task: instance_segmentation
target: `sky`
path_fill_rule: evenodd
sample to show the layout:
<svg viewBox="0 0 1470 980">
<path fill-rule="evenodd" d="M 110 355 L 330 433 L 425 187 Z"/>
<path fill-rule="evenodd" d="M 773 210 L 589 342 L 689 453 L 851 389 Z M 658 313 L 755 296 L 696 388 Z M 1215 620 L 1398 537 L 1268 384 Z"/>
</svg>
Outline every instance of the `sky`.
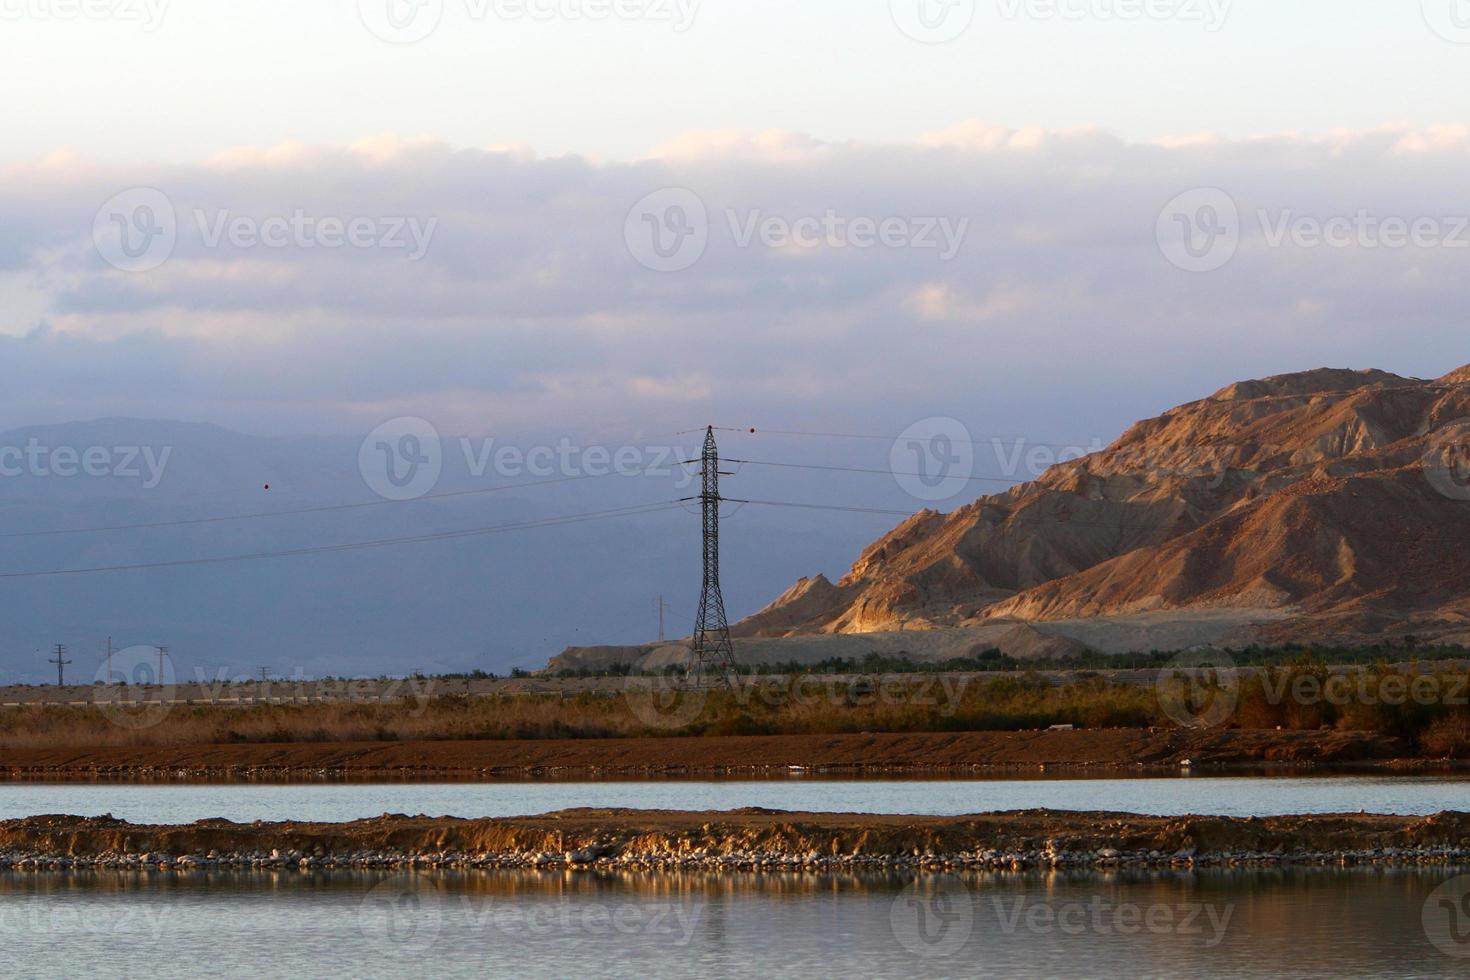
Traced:
<svg viewBox="0 0 1470 980">
<path fill-rule="evenodd" d="M 1464 338 L 1470 235 L 1464 180 L 1470 149 L 1470 5 L 1460 0 L 740 0 L 252 0 L 0 0 L 0 351 L 11 379 L 0 396 L 0 427 L 122 415 L 215 422 L 257 434 L 362 434 L 395 417 L 424 417 L 446 431 L 509 436 L 534 430 L 605 439 L 645 437 L 707 423 L 893 434 L 931 419 L 957 419 L 971 435 L 1018 434 L 1085 444 L 1237 379 L 1332 364 L 1434 376 L 1470 360 Z"/>
</svg>

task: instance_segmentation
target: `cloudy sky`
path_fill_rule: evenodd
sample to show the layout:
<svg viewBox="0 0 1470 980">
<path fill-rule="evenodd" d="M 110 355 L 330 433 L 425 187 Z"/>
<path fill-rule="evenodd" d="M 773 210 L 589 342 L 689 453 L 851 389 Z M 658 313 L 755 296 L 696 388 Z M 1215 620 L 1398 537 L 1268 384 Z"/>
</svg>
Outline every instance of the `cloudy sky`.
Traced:
<svg viewBox="0 0 1470 980">
<path fill-rule="evenodd" d="M 1470 360 L 1465 313 L 1470 307 L 1470 9 L 1460 0 L 703 0 L 252 0 L 0 0 L 0 353 L 7 368 L 0 427 L 120 415 L 210 421 L 261 434 L 365 432 L 394 416 L 419 415 L 450 431 L 507 436 L 534 430 L 608 439 L 656 435 L 705 422 L 893 434 L 930 415 L 959 418 L 973 432 L 1086 442 L 1235 379 L 1329 364 L 1434 376 Z"/>
</svg>

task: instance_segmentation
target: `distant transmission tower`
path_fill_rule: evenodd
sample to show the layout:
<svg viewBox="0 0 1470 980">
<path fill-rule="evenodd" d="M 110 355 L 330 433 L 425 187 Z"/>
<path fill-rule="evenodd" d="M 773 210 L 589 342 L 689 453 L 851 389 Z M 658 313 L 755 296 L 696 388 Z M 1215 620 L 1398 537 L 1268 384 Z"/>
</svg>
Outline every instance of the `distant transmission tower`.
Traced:
<svg viewBox="0 0 1470 980">
<path fill-rule="evenodd" d="M 702 492 L 700 497 L 703 521 L 703 587 L 692 645 L 694 678 L 697 684 L 704 684 L 707 679 L 718 679 L 719 683 L 728 684 L 735 671 L 734 653 L 720 583 L 719 532 L 719 511 L 722 500 L 719 489 L 720 461 L 713 426 L 708 429 L 701 460 Z"/>
<path fill-rule="evenodd" d="M 55 657 L 47 662 L 53 663 L 57 666 L 58 676 L 58 687 L 64 687 L 64 667 L 73 662 L 65 658 L 65 646 L 58 644 L 55 648 Z"/>
</svg>

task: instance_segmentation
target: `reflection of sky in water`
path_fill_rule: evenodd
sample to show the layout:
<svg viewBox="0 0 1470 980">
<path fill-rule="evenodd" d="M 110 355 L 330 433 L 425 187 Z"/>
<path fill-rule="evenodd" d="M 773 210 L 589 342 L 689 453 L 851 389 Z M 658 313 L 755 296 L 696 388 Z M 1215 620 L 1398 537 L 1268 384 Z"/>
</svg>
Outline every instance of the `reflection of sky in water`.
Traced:
<svg viewBox="0 0 1470 980">
<path fill-rule="evenodd" d="M 1039 976 L 1155 977 L 1462 976 L 1464 962 L 1445 955 L 1428 940 L 1421 917 L 1427 901 L 1449 872 L 1356 870 L 1158 875 L 943 876 L 923 879 L 918 892 L 902 877 L 811 876 L 452 873 L 409 877 L 389 874 L 0 875 L 0 941 L 8 962 L 35 976 L 309 976 L 327 978 L 374 976 L 833 977 Z M 933 905 L 934 887 L 946 897 Z"/>
<path fill-rule="evenodd" d="M 394 813 L 481 817 L 527 815 L 577 807 L 621 807 L 688 810 L 725 810 L 753 806 L 796 811 L 901 813 L 950 815 L 1040 807 L 1073 810 L 1106 810 L 1162 814 L 1200 813 L 1233 816 L 1360 811 L 1415 815 L 1470 808 L 1470 778 L 1345 776 L 1296 778 L 1087 779 L 960 781 L 838 781 L 794 779 L 747 782 L 560 782 L 237 785 L 233 784 L 122 784 L 0 783 L 0 819 L 59 813 L 89 816 L 107 813 L 134 823 L 186 823 L 201 819 L 343 821 Z"/>
</svg>

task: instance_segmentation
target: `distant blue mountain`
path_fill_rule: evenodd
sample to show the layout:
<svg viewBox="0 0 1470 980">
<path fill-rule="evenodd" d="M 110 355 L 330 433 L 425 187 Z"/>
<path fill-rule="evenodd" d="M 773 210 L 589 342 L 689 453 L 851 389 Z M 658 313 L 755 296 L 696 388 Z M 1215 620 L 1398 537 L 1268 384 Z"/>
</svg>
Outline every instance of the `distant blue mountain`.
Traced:
<svg viewBox="0 0 1470 980">
<path fill-rule="evenodd" d="M 166 644 L 183 676 L 247 676 L 267 665 L 275 676 L 365 675 L 536 667 L 567 645 L 643 642 L 656 637 L 658 594 L 669 602 L 669 634 L 685 635 L 691 627 L 699 585 L 699 523 L 692 506 L 627 518 L 370 549 L 224 563 L 0 580 L 0 683 L 55 680 L 46 658 L 57 642 L 70 650 L 69 678 L 92 679 L 109 635 L 116 646 Z M 259 437 L 205 424 L 129 419 L 107 419 L 0 432 L 0 574 L 137 565 L 298 549 L 457 531 L 673 500 L 698 491 L 671 476 L 617 477 L 387 504 L 370 488 L 359 467 L 360 440 L 335 437 Z M 725 525 L 725 590 L 733 619 L 763 607 L 793 578 L 818 572 L 839 574 L 859 548 L 897 518 L 754 508 L 739 509 Z M 563 467 L 546 477 L 474 475 L 484 445 L 445 439 L 437 496 L 563 477 Z M 731 482 L 766 499 L 822 500 L 823 484 L 813 474 L 768 472 Z M 212 519 L 345 505 L 364 507 L 248 520 Z M 164 526 L 58 534 L 53 531 L 182 522 Z M 879 504 L 899 504 L 889 480 L 885 484 Z"/>
</svg>

